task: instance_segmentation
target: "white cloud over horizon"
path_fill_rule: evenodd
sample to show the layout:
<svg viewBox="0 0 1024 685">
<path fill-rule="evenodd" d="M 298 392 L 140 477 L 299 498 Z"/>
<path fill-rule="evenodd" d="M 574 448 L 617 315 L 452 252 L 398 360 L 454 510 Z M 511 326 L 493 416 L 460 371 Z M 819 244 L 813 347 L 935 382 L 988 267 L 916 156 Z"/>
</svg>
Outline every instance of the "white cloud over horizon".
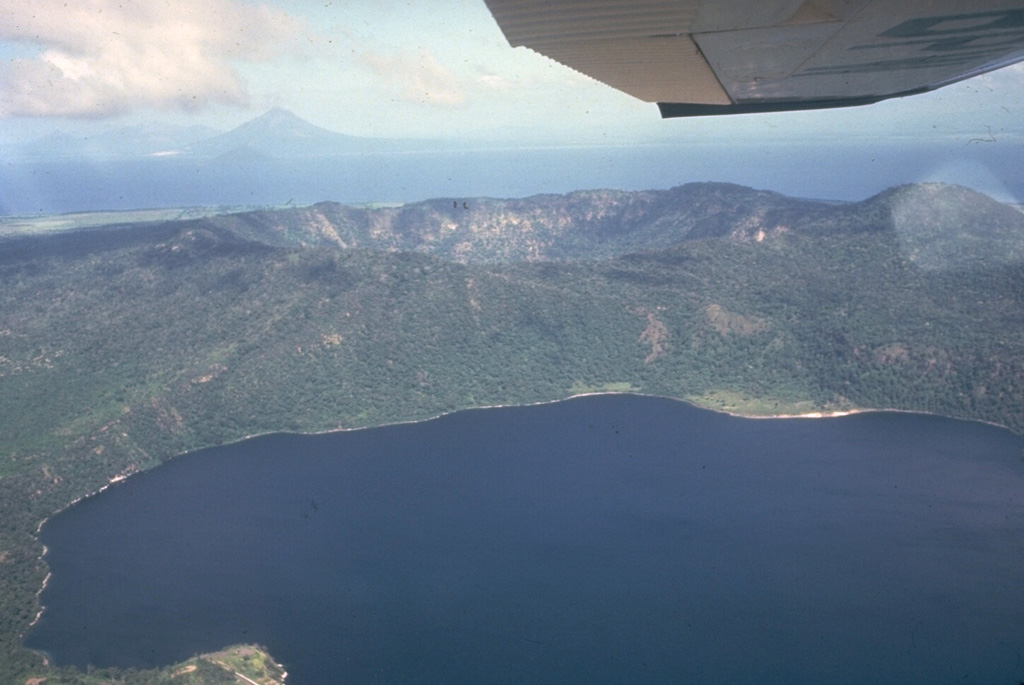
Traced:
<svg viewBox="0 0 1024 685">
<path fill-rule="evenodd" d="M 210 103 L 245 103 L 250 94 L 232 62 L 265 59 L 273 55 L 274 48 L 301 30 L 300 24 L 283 12 L 264 5 L 249 5 L 233 0 L 179 0 L 169 3 L 122 0 L 92 0 L 70 4 L 57 0 L 1 0 L 0 5 L 0 41 L 17 43 L 37 51 L 35 55 L 14 57 L 0 67 L 0 116 L 44 117 L 49 116 L 99 117 L 147 107 L 193 110 Z"/>
<path fill-rule="evenodd" d="M 421 47 L 416 54 L 387 54 L 370 51 L 364 52 L 359 59 L 404 101 L 443 107 L 455 107 L 463 105 L 466 101 L 466 94 L 461 81 L 452 70 L 443 64 L 426 47 Z"/>
<path fill-rule="evenodd" d="M 964 145 L 991 132 L 1002 141 L 1021 138 L 1019 102 L 1024 89 L 1024 65 L 1017 65 L 930 93 L 853 109 L 662 121 L 654 105 L 641 102 L 525 48 L 511 48 L 482 0 L 353 0 L 311 3 L 307 0 L 74 0 L 0 0 L 0 140 L 23 140 L 56 128 L 76 129 L 156 120 L 229 129 L 277 105 L 326 128 L 353 135 L 380 137 L 427 137 L 522 144 L 617 145 L 683 142 L 702 145 L 767 144 L 947 138 Z"/>
</svg>

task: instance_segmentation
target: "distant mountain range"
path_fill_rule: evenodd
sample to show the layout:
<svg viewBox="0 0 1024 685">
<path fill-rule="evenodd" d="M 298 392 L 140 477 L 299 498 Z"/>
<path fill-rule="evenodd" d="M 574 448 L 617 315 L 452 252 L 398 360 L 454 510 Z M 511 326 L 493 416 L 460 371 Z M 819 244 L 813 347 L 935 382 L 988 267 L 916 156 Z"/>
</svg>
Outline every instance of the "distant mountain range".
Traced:
<svg viewBox="0 0 1024 685">
<path fill-rule="evenodd" d="M 12 146 L 7 151 L 8 156 L 28 160 L 87 159 L 107 159 L 141 157 L 169 153 L 218 134 L 216 129 L 201 125 L 179 126 L 167 124 L 141 124 L 104 130 L 89 136 L 74 135 L 61 131 L 54 132 L 21 146 Z"/>
<path fill-rule="evenodd" d="M 90 135 L 57 131 L 28 142 L 0 128 L 0 217 L 97 211 L 216 206 L 307 205 L 328 199 L 343 202 L 411 202 L 433 197 L 523 197 L 540 193 L 566 193 L 578 188 L 659 188 L 712 178 L 804 197 L 858 199 L 908 181 L 943 180 L 985 190 L 1003 199 L 1019 201 L 1024 195 L 1024 177 L 1017 171 L 1023 150 L 1013 142 L 965 147 L 952 151 L 941 139 L 912 146 L 857 142 L 827 146 L 816 140 L 771 151 L 757 135 L 729 144 L 696 133 L 690 122 L 665 123 L 664 134 L 673 136 L 656 145 L 638 138 L 635 145 L 522 145 L 512 137 L 483 140 L 448 129 L 437 131 L 444 139 L 390 139 L 347 135 L 315 125 L 277 107 L 229 131 L 154 123 L 105 128 L 96 121 Z"/>
<path fill-rule="evenodd" d="M 440 144 L 427 140 L 393 139 L 352 136 L 331 131 L 315 125 L 282 108 L 275 108 L 226 132 L 203 126 L 178 126 L 167 124 L 137 125 L 108 129 L 89 136 L 78 136 L 58 131 L 22 145 L 10 145 L 3 152 L 9 159 L 31 161 L 91 159 L 104 160 L 163 157 L 193 157 L 206 160 L 220 158 L 230 160 L 281 159 L 436 149 Z"/>
</svg>

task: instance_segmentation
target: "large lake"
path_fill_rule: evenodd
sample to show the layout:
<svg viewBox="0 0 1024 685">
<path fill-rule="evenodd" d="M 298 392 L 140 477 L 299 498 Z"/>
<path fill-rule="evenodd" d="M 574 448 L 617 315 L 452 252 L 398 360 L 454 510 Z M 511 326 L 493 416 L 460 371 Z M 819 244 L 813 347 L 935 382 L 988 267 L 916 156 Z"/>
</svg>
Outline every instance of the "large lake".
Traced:
<svg viewBox="0 0 1024 685">
<path fill-rule="evenodd" d="M 876 413 L 821 420 L 748 420 L 712 413 L 667 399 L 620 395 L 587 397 L 541 406 L 467 411 L 422 423 L 316 436 L 274 435 L 188 455 L 116 485 L 54 517 L 41 531 L 53 576 L 41 599 L 47 610 L 26 641 L 61 664 L 160 666 L 236 642 L 261 642 L 285 665 L 290 685 L 333 683 L 850 683 L 1018 683 L 1024 673 L 1024 440 L 1000 428 L 924 415 Z"/>
</svg>

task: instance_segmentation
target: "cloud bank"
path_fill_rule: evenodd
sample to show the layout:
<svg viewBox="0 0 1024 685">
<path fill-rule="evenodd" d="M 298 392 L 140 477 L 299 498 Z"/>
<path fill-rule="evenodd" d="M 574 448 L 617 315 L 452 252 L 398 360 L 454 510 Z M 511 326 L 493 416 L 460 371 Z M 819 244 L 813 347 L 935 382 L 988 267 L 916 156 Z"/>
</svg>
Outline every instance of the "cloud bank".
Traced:
<svg viewBox="0 0 1024 685">
<path fill-rule="evenodd" d="M 442 64 L 425 48 L 420 48 L 417 54 L 389 55 L 377 52 L 367 51 L 361 57 L 361 61 L 391 87 L 397 91 L 399 99 L 409 102 L 444 107 L 455 107 L 463 105 L 466 99 L 460 80 L 449 68 Z"/>
<path fill-rule="evenodd" d="M 62 0 L 0 0 L 0 40 L 38 48 L 36 55 L 0 63 L 0 116 L 106 116 L 142 107 L 195 109 L 210 103 L 244 104 L 249 94 L 232 64 L 238 60 L 251 61 L 272 57 L 274 48 L 301 30 L 299 24 L 284 13 L 265 6 L 246 5 L 234 0 L 175 0 L 171 2 L 144 0 L 78 0 L 70 4 Z"/>
</svg>

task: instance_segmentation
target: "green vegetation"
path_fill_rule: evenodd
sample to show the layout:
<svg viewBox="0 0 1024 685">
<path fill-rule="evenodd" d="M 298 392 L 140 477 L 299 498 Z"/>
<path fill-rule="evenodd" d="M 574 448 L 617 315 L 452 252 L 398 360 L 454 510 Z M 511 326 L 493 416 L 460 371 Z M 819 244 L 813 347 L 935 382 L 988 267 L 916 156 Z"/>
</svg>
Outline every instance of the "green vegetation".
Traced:
<svg viewBox="0 0 1024 685">
<path fill-rule="evenodd" d="M 823 413 L 811 400 L 797 401 L 785 401 L 771 397 L 753 396 L 747 392 L 720 390 L 715 390 L 701 395 L 689 396 L 684 398 L 692 404 L 709 409 L 738 415 L 759 417 L 798 416 Z M 829 413 L 837 413 L 843 411 L 834 406 Z"/>
<path fill-rule="evenodd" d="M 575 395 L 582 394 L 605 393 L 622 393 L 639 392 L 640 388 L 631 384 L 630 382 L 610 382 L 588 385 L 578 381 L 572 384 L 569 389 L 570 393 Z"/>
<path fill-rule="evenodd" d="M 184 662 L 159 669 L 147 670 L 125 669 L 89 669 L 85 672 L 72 668 L 48 668 L 45 677 L 27 678 L 26 685 L 93 685 L 238 685 L 242 683 L 261 685 L 282 685 L 285 681 L 285 671 L 280 665 L 276 664 L 263 647 L 248 645 L 237 645 L 217 652 L 194 657 Z"/>
<path fill-rule="evenodd" d="M 514 201 L 476 200 L 456 223 L 450 200 L 395 208 L 286 210 L 0 240 L 0 650 L 0 682 L 90 682 L 89 675 L 49 667 L 20 647 L 20 638 L 38 611 L 35 594 L 47 573 L 34 532 L 41 520 L 119 476 L 150 468 L 183 452 L 270 431 L 320 431 L 419 419 L 472 406 L 538 402 L 594 391 L 633 391 L 683 398 L 728 411 L 762 414 L 823 412 L 861 408 L 899 408 L 993 421 L 1024 432 L 1024 266 L 1024 215 L 976 194 L 943 186 L 903 187 L 856 205 L 817 204 L 730 186 L 702 185 L 660 193 L 585 193 Z M 217 664 L 207 657 L 159 673 L 120 675 L 127 682 L 190 682 Z M 956 208 L 961 232 L 936 223 L 929 209 L 941 202 Z"/>
</svg>

